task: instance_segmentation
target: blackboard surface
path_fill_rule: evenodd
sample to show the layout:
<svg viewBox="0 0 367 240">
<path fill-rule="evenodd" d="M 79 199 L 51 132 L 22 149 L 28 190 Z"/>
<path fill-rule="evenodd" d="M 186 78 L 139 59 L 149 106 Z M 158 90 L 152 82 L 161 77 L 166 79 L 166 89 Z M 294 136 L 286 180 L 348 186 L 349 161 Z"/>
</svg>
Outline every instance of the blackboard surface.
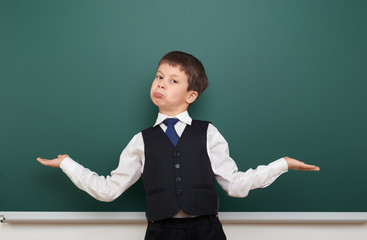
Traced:
<svg viewBox="0 0 367 240">
<path fill-rule="evenodd" d="M 120 153 L 135 134 L 154 123 L 158 111 L 149 99 L 149 91 L 160 57 L 171 50 L 187 51 L 197 57 L 204 63 L 210 82 L 209 89 L 188 109 L 193 119 L 211 120 L 229 142 L 231 154 L 242 171 L 269 163 L 285 155 L 320 166 L 322 171 L 318 173 L 292 171 L 282 176 L 268 188 L 252 191 L 246 199 L 229 198 L 220 189 L 221 211 L 367 211 L 366 171 L 367 167 L 367 113 L 366 108 L 367 70 L 367 5 L 365 1 L 171 1 L 10 1 L 2 0 L 0 4 L 0 162 L 0 211 L 145 211 L 144 189 L 140 181 L 113 203 L 99 202 L 76 188 L 60 169 L 45 168 L 36 161 L 36 157 L 53 158 L 65 152 L 78 162 L 102 175 L 107 175 L 117 167 Z M 239 121 L 242 125 L 239 129 L 234 121 Z"/>
</svg>

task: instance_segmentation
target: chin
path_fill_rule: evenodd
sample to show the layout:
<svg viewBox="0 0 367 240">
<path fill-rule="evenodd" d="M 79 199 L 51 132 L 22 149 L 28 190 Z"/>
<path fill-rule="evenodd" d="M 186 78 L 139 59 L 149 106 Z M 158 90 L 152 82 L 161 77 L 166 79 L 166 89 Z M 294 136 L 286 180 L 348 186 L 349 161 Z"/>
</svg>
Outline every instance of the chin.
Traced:
<svg viewBox="0 0 367 240">
<path fill-rule="evenodd" d="M 161 107 L 162 105 L 161 101 L 158 100 L 154 98 L 151 98 L 152 103 L 158 107 Z"/>
</svg>

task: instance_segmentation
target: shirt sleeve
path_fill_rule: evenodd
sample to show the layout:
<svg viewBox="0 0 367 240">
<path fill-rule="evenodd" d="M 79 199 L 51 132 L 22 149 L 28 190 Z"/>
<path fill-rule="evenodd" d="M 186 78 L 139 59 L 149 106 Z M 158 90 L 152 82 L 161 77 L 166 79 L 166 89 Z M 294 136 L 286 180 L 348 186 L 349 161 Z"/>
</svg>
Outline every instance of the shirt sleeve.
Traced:
<svg viewBox="0 0 367 240">
<path fill-rule="evenodd" d="M 84 167 L 68 157 L 63 160 L 60 167 L 76 186 L 98 200 L 108 202 L 112 201 L 119 197 L 119 196 L 139 179 L 142 173 L 144 158 L 144 144 L 142 134 L 140 133 L 135 135 L 120 155 L 120 160 L 117 169 L 113 170 L 108 177 L 100 176 L 96 173 Z"/>
<path fill-rule="evenodd" d="M 267 165 L 263 165 L 259 166 L 255 169 L 250 169 L 245 172 L 239 171 L 237 166 L 233 159 L 230 157 L 228 144 L 224 138 L 212 124 L 209 123 L 207 135 L 207 150 L 216 179 L 219 184 L 226 192 L 229 196 L 236 197 L 246 197 L 251 189 L 262 188 L 269 186 L 272 183 L 282 174 L 288 171 L 288 166 L 284 158 L 282 158 Z"/>
</svg>

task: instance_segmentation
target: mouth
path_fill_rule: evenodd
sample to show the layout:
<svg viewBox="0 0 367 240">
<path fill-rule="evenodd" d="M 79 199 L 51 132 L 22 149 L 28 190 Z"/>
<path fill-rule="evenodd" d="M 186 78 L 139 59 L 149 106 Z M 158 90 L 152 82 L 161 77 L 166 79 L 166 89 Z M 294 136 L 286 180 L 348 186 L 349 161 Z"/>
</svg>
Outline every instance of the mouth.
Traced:
<svg viewBox="0 0 367 240">
<path fill-rule="evenodd" d="M 154 96 L 157 98 L 162 98 L 163 96 L 163 94 L 156 92 L 154 92 Z"/>
</svg>

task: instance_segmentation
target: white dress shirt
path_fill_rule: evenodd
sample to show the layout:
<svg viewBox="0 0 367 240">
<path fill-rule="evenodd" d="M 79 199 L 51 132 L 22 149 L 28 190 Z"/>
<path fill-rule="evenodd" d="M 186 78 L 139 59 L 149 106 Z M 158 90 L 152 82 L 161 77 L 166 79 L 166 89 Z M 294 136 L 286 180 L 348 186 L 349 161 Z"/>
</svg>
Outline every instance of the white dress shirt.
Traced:
<svg viewBox="0 0 367 240">
<path fill-rule="evenodd" d="M 133 137 L 121 154 L 118 167 L 107 177 L 101 176 L 94 172 L 82 166 L 68 157 L 63 160 L 60 167 L 76 186 L 89 194 L 98 200 L 107 202 L 115 200 L 126 190 L 140 178 L 144 168 L 145 159 L 143 138 L 141 132 Z M 211 165 L 217 181 L 228 195 L 234 197 L 246 197 L 250 190 L 257 188 L 263 188 L 271 184 L 278 177 L 282 174 L 288 171 L 288 166 L 284 158 L 275 161 L 266 166 L 259 166 L 255 169 L 250 169 L 245 172 L 239 171 L 234 161 L 229 155 L 229 151 L 227 142 L 215 127 L 210 123 L 207 132 L 207 150 Z M 179 119 L 175 126 L 176 133 L 181 136 L 186 126 L 191 124 L 192 120 L 187 111 L 175 116 L 171 116 Z M 163 122 L 168 116 L 159 113 L 155 125 L 159 125 L 164 132 L 167 128 Z"/>
</svg>

